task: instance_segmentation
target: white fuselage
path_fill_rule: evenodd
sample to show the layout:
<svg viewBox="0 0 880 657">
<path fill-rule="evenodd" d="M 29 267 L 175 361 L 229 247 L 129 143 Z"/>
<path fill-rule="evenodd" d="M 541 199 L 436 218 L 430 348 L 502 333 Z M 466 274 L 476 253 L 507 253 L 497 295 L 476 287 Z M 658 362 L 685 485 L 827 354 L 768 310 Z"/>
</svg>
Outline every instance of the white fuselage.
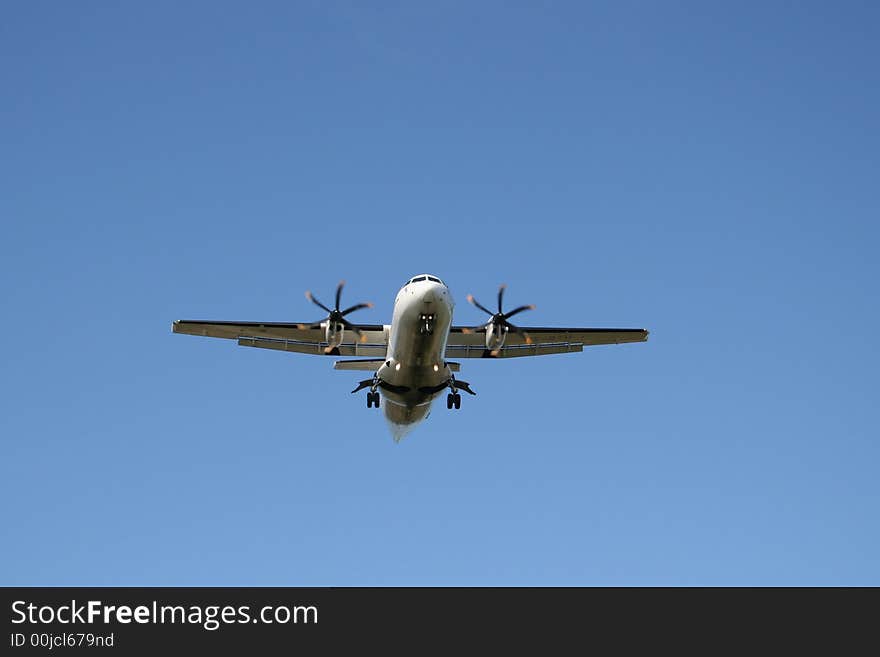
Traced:
<svg viewBox="0 0 880 657">
<path fill-rule="evenodd" d="M 417 423 L 428 416 L 433 399 L 445 391 L 445 385 L 453 376 L 445 360 L 446 347 L 455 304 L 446 285 L 427 275 L 415 277 L 399 291 L 395 300 L 386 359 L 376 374 L 382 383 L 379 389 L 384 398 L 384 413 L 396 438 L 399 438 Z"/>
</svg>

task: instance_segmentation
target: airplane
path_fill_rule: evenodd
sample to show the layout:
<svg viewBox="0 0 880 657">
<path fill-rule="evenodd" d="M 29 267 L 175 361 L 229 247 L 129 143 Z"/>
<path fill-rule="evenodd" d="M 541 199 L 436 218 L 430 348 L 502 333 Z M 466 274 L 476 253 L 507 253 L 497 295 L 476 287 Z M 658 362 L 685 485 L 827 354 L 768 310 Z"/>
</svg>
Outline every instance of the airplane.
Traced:
<svg viewBox="0 0 880 657">
<path fill-rule="evenodd" d="M 446 409 L 460 409 L 462 392 L 475 395 L 469 383 L 455 377 L 461 366 L 455 359 L 493 359 L 577 352 L 588 346 L 647 341 L 648 330 L 633 328 L 567 328 L 519 327 L 508 321 L 519 313 L 534 309 L 534 305 L 522 305 L 508 312 L 503 311 L 504 285 L 500 286 L 497 296 L 497 312 L 492 312 L 469 294 L 466 300 L 491 317 L 479 326 L 456 326 L 452 324 L 454 302 L 449 289 L 439 277 L 429 274 L 420 274 L 409 279 L 397 293 L 390 325 L 353 324 L 346 318 L 353 312 L 373 306 L 369 303 L 359 303 L 341 310 L 340 305 L 344 281 L 338 284 L 332 310 L 307 291 L 306 298 L 328 314 L 324 319 L 309 323 L 246 322 L 187 320 L 173 321 L 173 333 L 232 339 L 242 346 L 335 357 L 356 357 L 335 362 L 334 370 L 372 372 L 371 377 L 361 381 L 351 394 L 367 389 L 367 408 L 382 408 L 396 443 L 429 414 L 433 401 L 447 389 Z"/>
</svg>

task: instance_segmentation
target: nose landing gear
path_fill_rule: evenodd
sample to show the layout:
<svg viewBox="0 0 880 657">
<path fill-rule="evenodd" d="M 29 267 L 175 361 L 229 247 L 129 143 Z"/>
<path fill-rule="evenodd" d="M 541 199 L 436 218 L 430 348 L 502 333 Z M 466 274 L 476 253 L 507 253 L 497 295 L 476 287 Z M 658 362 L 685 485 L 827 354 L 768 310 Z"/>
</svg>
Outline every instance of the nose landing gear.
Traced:
<svg viewBox="0 0 880 657">
<path fill-rule="evenodd" d="M 367 394 L 367 407 L 370 408 L 374 406 L 379 409 L 380 405 L 380 394 L 376 391 L 369 391 Z"/>
<path fill-rule="evenodd" d="M 428 335 L 433 334 L 434 328 L 435 316 L 432 312 L 431 314 L 420 314 L 419 319 L 419 330 L 422 335 Z"/>
<path fill-rule="evenodd" d="M 453 407 L 456 409 L 460 409 L 461 403 L 461 395 L 457 392 L 447 394 L 447 409 L 452 409 Z"/>
</svg>

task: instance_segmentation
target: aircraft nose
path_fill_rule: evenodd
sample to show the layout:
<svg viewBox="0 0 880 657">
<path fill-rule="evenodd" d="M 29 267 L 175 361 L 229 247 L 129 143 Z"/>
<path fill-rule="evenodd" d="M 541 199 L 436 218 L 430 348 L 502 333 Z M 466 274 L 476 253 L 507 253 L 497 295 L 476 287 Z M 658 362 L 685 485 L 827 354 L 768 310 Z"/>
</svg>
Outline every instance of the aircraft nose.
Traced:
<svg viewBox="0 0 880 657">
<path fill-rule="evenodd" d="M 429 287 L 427 287 L 423 293 L 422 298 L 423 303 L 430 303 L 432 304 L 438 302 L 441 296 L 441 286 L 434 284 Z"/>
</svg>

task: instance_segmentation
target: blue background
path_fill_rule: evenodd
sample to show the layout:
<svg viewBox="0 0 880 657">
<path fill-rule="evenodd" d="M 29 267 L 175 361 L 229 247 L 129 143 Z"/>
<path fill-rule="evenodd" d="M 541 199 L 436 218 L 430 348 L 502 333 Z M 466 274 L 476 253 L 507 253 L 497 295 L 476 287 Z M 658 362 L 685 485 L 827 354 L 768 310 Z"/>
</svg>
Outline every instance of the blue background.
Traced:
<svg viewBox="0 0 880 657">
<path fill-rule="evenodd" d="M 535 585 L 880 584 L 877 302 L 880 53 L 877 3 L 538 2 L 423 3 L 30 2 L 6 5 L 0 25 L 0 263 L 4 349 L 0 387 L 1 584 L 10 585 Z M 236 347 L 234 342 L 172 335 L 173 318 L 311 322 L 322 314 L 302 297 L 307 288 L 327 302 L 339 278 L 349 280 L 343 302 L 374 301 L 358 322 L 389 322 L 394 294 L 409 276 L 426 271 L 444 277 L 457 302 L 456 323 L 473 325 L 484 317 L 464 301 L 469 291 L 489 305 L 500 282 L 508 283 L 508 304 L 537 303 L 522 324 L 649 327 L 650 341 L 537 359 L 465 363 L 462 374 L 479 394 L 451 414 L 442 406 L 399 445 L 361 395 L 349 395 L 360 374 L 332 372 L 330 360 Z"/>
</svg>

